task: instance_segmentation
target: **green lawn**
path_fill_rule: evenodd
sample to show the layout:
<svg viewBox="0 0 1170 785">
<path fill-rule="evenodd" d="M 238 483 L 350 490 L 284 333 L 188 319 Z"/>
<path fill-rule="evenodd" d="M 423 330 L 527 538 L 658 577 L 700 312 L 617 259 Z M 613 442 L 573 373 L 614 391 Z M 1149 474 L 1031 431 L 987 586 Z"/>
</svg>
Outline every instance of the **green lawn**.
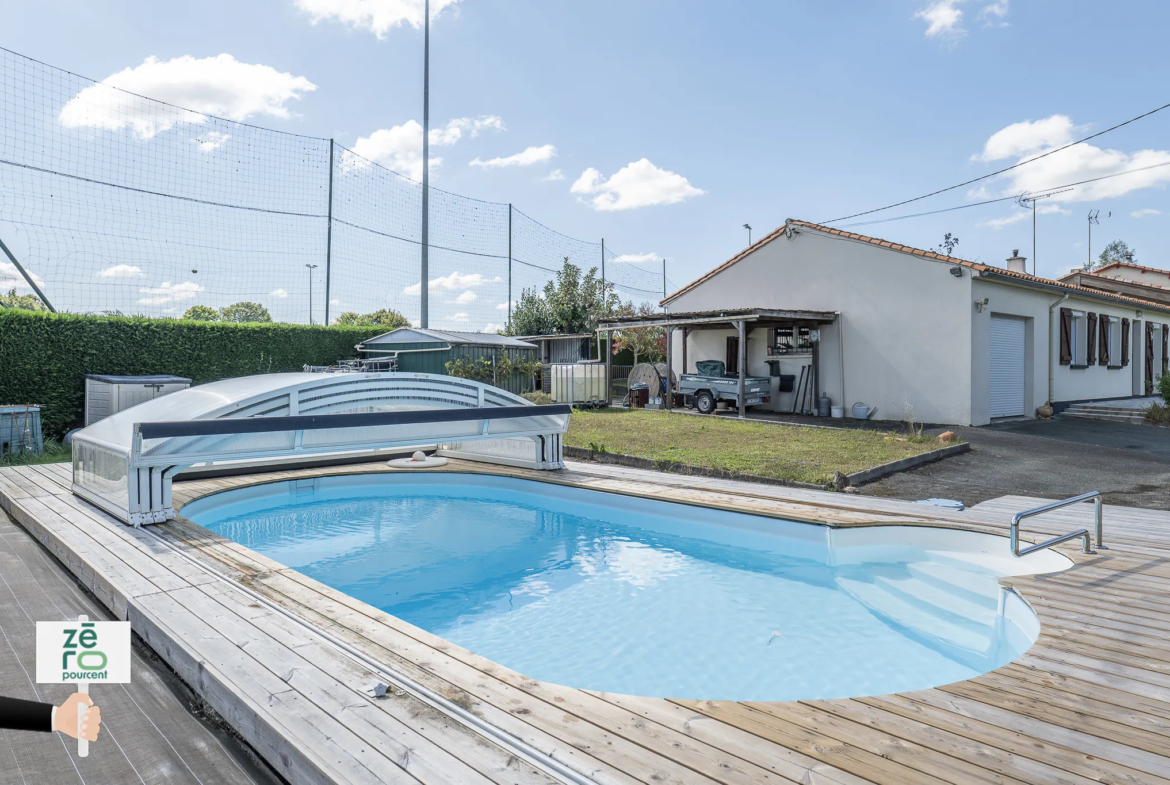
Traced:
<svg viewBox="0 0 1170 785">
<path fill-rule="evenodd" d="M 613 408 L 573 412 L 566 438 L 567 445 L 652 459 L 786 480 L 821 484 L 831 480 L 836 470 L 848 474 L 943 446 L 933 439 L 908 439 L 892 432 L 775 425 L 720 417 Z"/>
</svg>

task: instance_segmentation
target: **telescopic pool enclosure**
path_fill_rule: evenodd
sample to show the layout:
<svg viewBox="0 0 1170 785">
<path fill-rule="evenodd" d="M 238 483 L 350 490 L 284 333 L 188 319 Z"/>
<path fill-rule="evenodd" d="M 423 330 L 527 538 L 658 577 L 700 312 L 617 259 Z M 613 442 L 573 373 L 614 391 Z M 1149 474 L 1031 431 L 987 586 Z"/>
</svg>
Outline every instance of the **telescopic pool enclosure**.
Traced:
<svg viewBox="0 0 1170 785">
<path fill-rule="evenodd" d="M 516 395 L 488 384 L 448 376 L 416 373 L 284 373 L 235 378 L 193 387 L 134 406 L 77 432 L 73 438 L 73 492 L 131 525 L 172 520 L 171 483 L 176 474 L 192 468 L 209 469 L 264 466 L 367 454 L 388 450 L 433 449 L 440 455 L 540 469 L 563 468 L 562 441 L 571 409 L 566 405 L 537 406 Z"/>
</svg>

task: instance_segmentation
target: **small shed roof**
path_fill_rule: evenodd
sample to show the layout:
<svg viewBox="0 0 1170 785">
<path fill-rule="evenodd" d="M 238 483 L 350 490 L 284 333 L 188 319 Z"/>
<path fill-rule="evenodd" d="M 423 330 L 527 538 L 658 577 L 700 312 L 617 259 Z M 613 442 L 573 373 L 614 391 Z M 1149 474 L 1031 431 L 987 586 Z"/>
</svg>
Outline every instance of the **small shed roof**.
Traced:
<svg viewBox="0 0 1170 785">
<path fill-rule="evenodd" d="M 521 336 L 515 336 L 519 340 L 525 341 L 546 340 L 573 339 L 592 338 L 593 333 L 577 333 L 573 334 L 548 334 Z"/>
<path fill-rule="evenodd" d="M 512 337 L 488 333 L 452 331 L 403 327 L 364 341 L 362 345 L 398 343 L 427 343 L 439 341 L 454 345 L 477 345 L 535 349 L 534 345 Z"/>
</svg>

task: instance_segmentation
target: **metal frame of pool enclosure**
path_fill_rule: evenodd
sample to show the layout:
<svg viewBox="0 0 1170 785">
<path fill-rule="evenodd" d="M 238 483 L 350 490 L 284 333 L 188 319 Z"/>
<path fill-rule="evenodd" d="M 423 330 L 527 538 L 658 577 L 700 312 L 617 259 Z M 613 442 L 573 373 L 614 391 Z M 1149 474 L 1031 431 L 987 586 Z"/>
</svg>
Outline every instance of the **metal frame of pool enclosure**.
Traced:
<svg viewBox="0 0 1170 785">
<path fill-rule="evenodd" d="M 236 378 L 197 386 L 140 404 L 78 431 L 73 438 L 73 492 L 129 524 L 137 525 L 172 520 L 171 483 L 175 475 L 192 467 L 263 466 L 294 460 L 368 454 L 381 450 L 434 449 L 441 455 L 544 470 L 563 468 L 562 442 L 571 409 L 566 405 L 537 406 L 514 394 L 488 384 L 441 375 L 414 373 L 363 373 L 328 375 L 305 373 L 285 373 Z"/>
</svg>

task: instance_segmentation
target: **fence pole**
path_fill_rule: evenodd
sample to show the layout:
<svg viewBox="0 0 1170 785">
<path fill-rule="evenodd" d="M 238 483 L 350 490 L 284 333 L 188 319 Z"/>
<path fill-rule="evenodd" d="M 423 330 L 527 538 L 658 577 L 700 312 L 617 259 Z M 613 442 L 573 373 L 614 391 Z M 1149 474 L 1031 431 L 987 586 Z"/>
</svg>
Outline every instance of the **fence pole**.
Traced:
<svg viewBox="0 0 1170 785">
<path fill-rule="evenodd" d="M 331 266 L 331 238 L 332 224 L 333 190 L 334 146 L 334 141 L 331 137 L 329 152 L 328 208 L 326 257 L 325 305 L 325 317 L 324 321 L 325 327 L 329 324 Z"/>
<path fill-rule="evenodd" d="M 41 290 L 35 283 L 30 275 L 15 257 L 1 239 L 0 242 L 0 247 L 8 258 L 40 299 L 46 306 L 50 312 L 57 313 L 55 309 Z"/>
<path fill-rule="evenodd" d="M 429 175 L 429 0 L 424 1 L 424 74 L 423 97 L 423 162 L 421 228 L 421 292 L 420 327 L 426 330 L 429 326 L 429 259 L 428 254 L 429 246 Z"/>
<path fill-rule="evenodd" d="M 508 307 L 507 311 L 509 325 L 511 320 L 513 295 L 512 284 L 512 212 L 513 208 L 510 202 L 508 208 L 508 286 L 507 297 Z"/>
</svg>

